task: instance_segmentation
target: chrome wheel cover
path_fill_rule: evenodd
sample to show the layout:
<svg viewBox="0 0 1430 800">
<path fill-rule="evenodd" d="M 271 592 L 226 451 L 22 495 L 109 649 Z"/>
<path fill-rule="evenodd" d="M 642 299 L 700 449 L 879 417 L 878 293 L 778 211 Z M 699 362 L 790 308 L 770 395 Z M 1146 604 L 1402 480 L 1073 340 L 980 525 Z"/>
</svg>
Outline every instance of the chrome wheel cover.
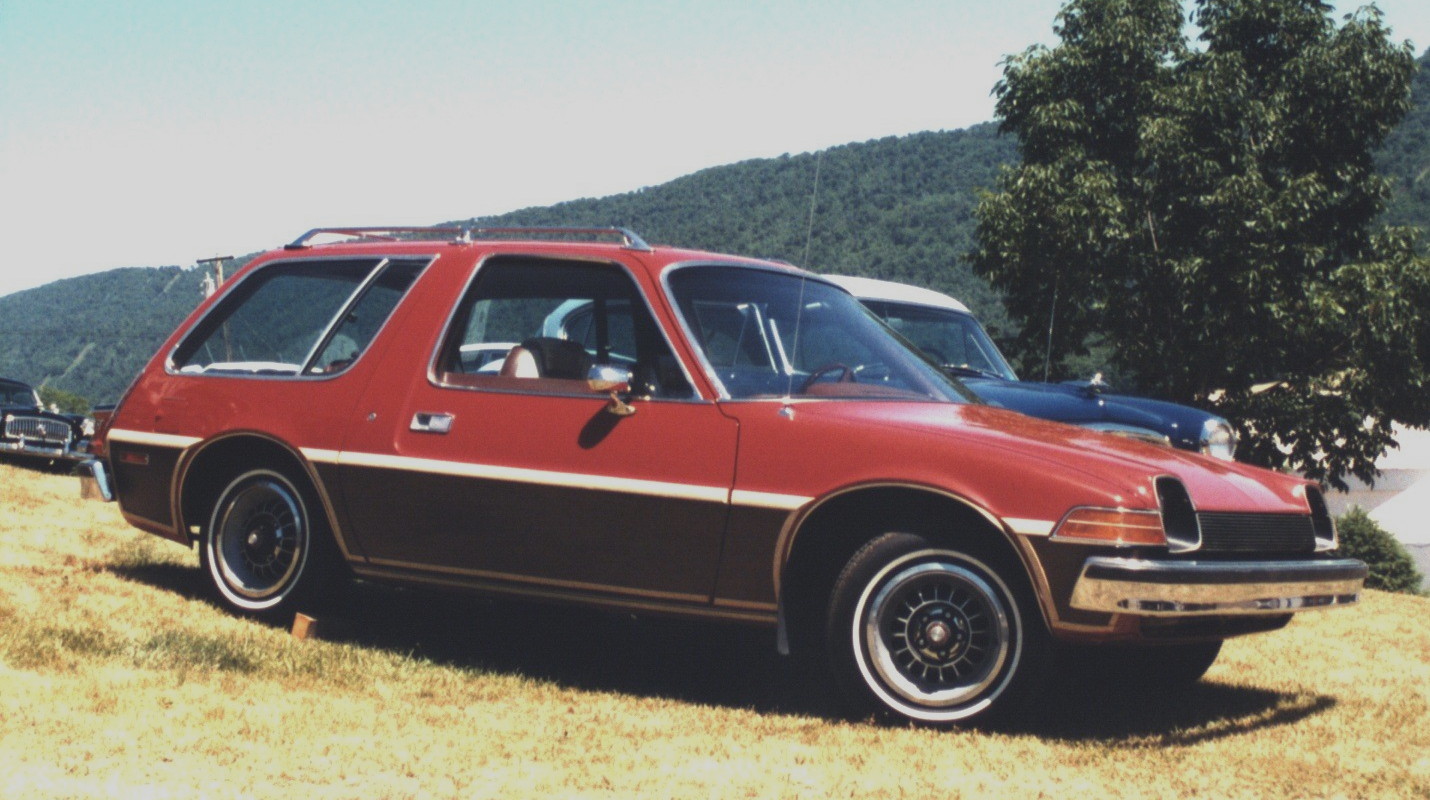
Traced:
<svg viewBox="0 0 1430 800">
<path fill-rule="evenodd" d="M 207 545 L 210 564 L 220 588 L 229 599 L 242 606 L 258 609 L 276 605 L 294 586 L 308 554 L 309 537 L 304 508 L 291 484 L 275 473 L 262 472 L 246 475 L 232 483 L 215 512 Z"/>
<path fill-rule="evenodd" d="M 913 718 L 949 722 L 979 713 L 1001 693 L 1012 676 L 1019 653 L 1014 640 L 1020 625 L 1010 591 L 985 566 L 961 554 L 943 551 L 925 551 L 900 558 L 885 567 L 867 584 L 856 608 L 853 633 L 858 665 L 868 686 L 888 704 Z"/>
</svg>

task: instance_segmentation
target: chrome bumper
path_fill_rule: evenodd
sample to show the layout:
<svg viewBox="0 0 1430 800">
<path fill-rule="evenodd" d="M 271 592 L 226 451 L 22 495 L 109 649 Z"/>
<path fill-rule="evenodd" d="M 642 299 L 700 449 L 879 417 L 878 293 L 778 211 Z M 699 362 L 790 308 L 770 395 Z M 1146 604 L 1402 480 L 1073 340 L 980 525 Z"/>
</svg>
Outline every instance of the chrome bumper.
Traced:
<svg viewBox="0 0 1430 800">
<path fill-rule="evenodd" d="M 1228 615 L 1284 614 L 1303 610 L 1349 605 L 1357 602 L 1367 573 L 1366 565 L 1355 559 L 1330 559 L 1294 562 L 1241 561 L 1237 562 L 1177 561 L 1153 561 L 1129 558 L 1091 557 L 1086 561 L 1072 593 L 1071 606 L 1081 610 L 1162 617 Z"/>
<path fill-rule="evenodd" d="M 22 440 L 18 442 L 10 441 L 0 441 L 0 454 L 14 454 L 47 458 L 61 460 L 76 460 L 88 458 L 88 455 L 66 445 L 58 445 L 46 443 L 40 443 Z"/>
<path fill-rule="evenodd" d="M 80 478 L 80 495 L 82 499 L 110 502 L 114 500 L 113 485 L 104 462 L 98 459 L 87 459 L 76 466 L 75 473 Z"/>
</svg>

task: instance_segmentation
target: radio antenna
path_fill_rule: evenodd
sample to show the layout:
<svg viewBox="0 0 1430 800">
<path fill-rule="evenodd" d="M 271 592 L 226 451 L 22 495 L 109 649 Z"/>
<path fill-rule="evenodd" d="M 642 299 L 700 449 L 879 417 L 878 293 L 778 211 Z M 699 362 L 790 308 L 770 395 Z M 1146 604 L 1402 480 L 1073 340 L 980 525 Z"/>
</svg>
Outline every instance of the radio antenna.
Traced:
<svg viewBox="0 0 1430 800">
<path fill-rule="evenodd" d="M 1043 382 L 1049 382 L 1051 355 L 1053 347 L 1053 341 L 1060 274 L 1060 270 L 1055 272 L 1053 289 L 1049 313 L 1048 327 Z"/>
<path fill-rule="evenodd" d="M 809 258 L 813 226 L 815 217 L 820 173 L 823 151 L 819 151 L 816 155 L 815 171 L 806 236 L 803 258 L 800 266 L 809 268 Z"/>
</svg>

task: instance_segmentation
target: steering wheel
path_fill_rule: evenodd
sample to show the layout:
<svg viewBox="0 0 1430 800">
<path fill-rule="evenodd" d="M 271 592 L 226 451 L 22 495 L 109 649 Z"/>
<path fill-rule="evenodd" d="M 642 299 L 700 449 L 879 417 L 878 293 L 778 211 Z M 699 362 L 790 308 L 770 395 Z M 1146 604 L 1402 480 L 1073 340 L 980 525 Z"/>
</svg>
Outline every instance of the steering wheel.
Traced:
<svg viewBox="0 0 1430 800">
<path fill-rule="evenodd" d="M 826 374 L 838 371 L 840 374 L 836 382 L 847 382 L 852 383 L 856 382 L 855 371 L 849 366 L 839 362 L 831 362 L 814 369 L 800 386 L 799 393 L 804 394 L 821 378 Z"/>
</svg>

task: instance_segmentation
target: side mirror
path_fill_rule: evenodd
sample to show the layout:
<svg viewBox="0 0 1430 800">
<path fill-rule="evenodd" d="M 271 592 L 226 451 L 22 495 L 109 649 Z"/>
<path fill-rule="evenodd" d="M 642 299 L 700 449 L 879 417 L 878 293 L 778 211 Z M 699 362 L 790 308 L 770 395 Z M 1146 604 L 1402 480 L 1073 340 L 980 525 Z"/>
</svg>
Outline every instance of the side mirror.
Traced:
<svg viewBox="0 0 1430 800">
<path fill-rule="evenodd" d="M 636 408 L 621 398 L 621 394 L 630 392 L 633 375 L 629 368 L 612 364 L 596 364 L 591 367 L 587 375 L 587 385 L 591 391 L 598 393 L 609 393 L 610 401 L 605 410 L 612 414 L 620 417 L 629 416 L 635 413 Z"/>
</svg>

